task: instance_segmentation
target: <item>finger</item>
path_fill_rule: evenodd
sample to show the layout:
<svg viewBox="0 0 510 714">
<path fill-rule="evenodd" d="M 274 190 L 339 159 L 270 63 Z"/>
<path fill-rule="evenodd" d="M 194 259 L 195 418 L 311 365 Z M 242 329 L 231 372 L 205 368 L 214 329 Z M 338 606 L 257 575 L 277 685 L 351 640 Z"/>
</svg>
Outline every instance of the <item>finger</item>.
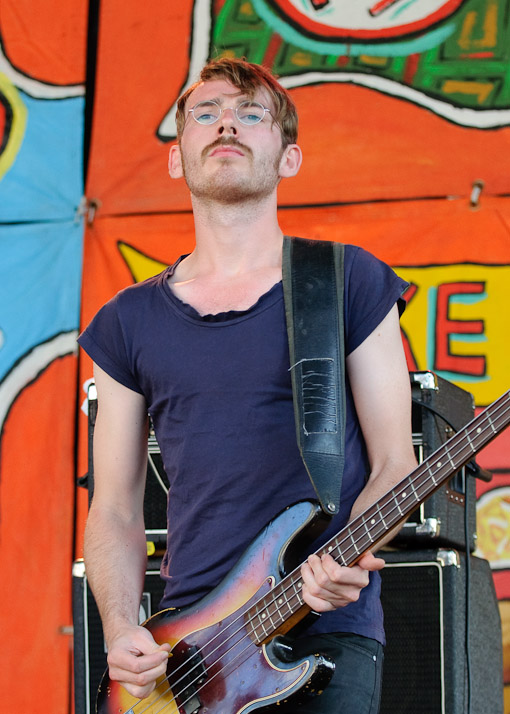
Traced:
<svg viewBox="0 0 510 714">
<path fill-rule="evenodd" d="M 372 572 L 373 571 L 381 570 L 385 565 L 385 561 L 381 558 L 375 557 L 371 551 L 367 551 L 360 559 L 357 563 L 357 565 L 364 569 Z"/>
<path fill-rule="evenodd" d="M 143 687 L 135 685 L 129 682 L 125 682 L 121 680 L 115 680 L 132 696 L 136 698 L 141 700 L 147 697 L 155 690 L 156 686 L 156 681 L 152 682 L 148 685 Z"/>
<path fill-rule="evenodd" d="M 133 647 L 133 652 L 137 654 L 149 655 L 153 654 L 160 655 L 163 661 L 172 648 L 168 642 L 158 643 L 154 640 L 152 633 L 144 627 L 137 627 L 128 637 L 128 641 L 132 643 Z M 123 640 L 122 637 L 119 641 L 122 647 Z"/>
<path fill-rule="evenodd" d="M 337 564 L 330 556 L 319 558 L 314 556 L 309 558 L 307 563 L 302 567 L 303 583 L 303 597 L 306 603 L 318 612 L 323 612 L 347 605 L 358 600 L 361 590 L 369 583 L 369 572 L 356 566 L 349 568 Z"/>
<path fill-rule="evenodd" d="M 302 577 L 303 581 L 302 592 L 302 596 L 305 603 L 313 610 L 317 612 L 325 612 L 334 610 L 340 605 L 334 604 L 324 597 L 325 593 L 317 586 L 309 568 L 309 566 L 304 565 L 302 568 Z"/>
<path fill-rule="evenodd" d="M 380 570 L 386 565 L 384 559 L 375 557 L 371 551 L 366 551 L 357 562 L 355 566 L 348 567 L 342 566 L 328 554 L 323 554 L 319 559 L 324 569 L 333 580 L 338 582 L 343 581 L 350 582 L 349 572 L 355 572 L 354 569 L 357 565 L 364 570 L 369 572 Z"/>
<path fill-rule="evenodd" d="M 167 664 L 168 658 L 168 652 L 158 648 L 157 650 L 147 654 L 144 654 L 139 652 L 119 649 L 112 650 L 108 657 L 109 665 L 121 669 L 137 674 L 157 668 Z"/>
<path fill-rule="evenodd" d="M 303 563 L 301 571 L 303 582 L 302 593 L 304 601 L 314 610 L 318 612 L 324 612 L 333 610 L 347 603 L 337 597 L 316 581 L 318 577 L 323 582 L 330 582 L 319 564 L 312 560 L 314 567 L 314 571 L 308 562 Z"/>
<path fill-rule="evenodd" d="M 330 554 L 323 554 L 320 559 L 320 568 L 329 580 L 335 583 L 350 583 L 352 579 L 351 569 L 345 566 L 341 566 Z"/>
<path fill-rule="evenodd" d="M 326 587 L 330 579 L 329 575 L 324 566 L 323 558 L 313 554 L 308 557 L 306 564 L 309 566 L 308 583 L 311 584 L 312 577 L 317 585 L 321 587 Z M 333 561 L 333 565 L 337 565 L 339 569 L 341 567 L 329 556 Z"/>
<path fill-rule="evenodd" d="M 161 677 L 166 676 L 168 654 L 166 654 L 165 661 L 155 666 L 149 666 L 148 660 L 148 656 L 141 656 L 134 661 L 129 662 L 127 668 L 121 667 L 117 665 L 109 665 L 109 674 L 111 679 L 120 683 L 134 696 L 141 698 L 148 696 L 155 687 L 157 680 Z"/>
<path fill-rule="evenodd" d="M 365 587 L 369 581 L 368 570 L 357 566 L 348 567 L 339 565 L 329 554 L 324 554 L 318 561 L 314 561 L 312 568 L 317 581 L 326 590 L 334 590 L 336 586 L 354 586 L 360 588 Z"/>
<path fill-rule="evenodd" d="M 137 627 L 130 629 L 111 643 L 108 655 L 109 674 L 111 679 L 120 683 L 134 696 L 141 698 L 146 697 L 155 688 L 156 680 L 160 677 L 166 675 L 166 671 L 170 647 L 167 642 L 159 645 L 155 642 L 150 632 L 144 628 Z"/>
</svg>

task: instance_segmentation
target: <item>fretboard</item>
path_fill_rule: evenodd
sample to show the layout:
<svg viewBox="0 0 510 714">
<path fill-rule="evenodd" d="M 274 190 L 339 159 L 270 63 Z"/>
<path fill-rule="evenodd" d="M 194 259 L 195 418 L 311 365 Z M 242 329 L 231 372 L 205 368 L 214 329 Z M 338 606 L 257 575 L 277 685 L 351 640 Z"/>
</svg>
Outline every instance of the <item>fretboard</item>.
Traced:
<svg viewBox="0 0 510 714">
<path fill-rule="evenodd" d="M 341 565 L 349 566 L 354 564 L 364 552 L 374 548 L 390 530 L 400 524 L 415 509 L 487 444 L 510 424 L 510 389 L 434 452 L 414 470 L 378 501 L 353 520 L 316 553 L 320 556 L 328 552 Z M 302 584 L 300 568 L 296 568 L 246 612 L 245 618 L 250 624 L 250 631 L 254 641 L 260 644 L 275 634 L 286 632 L 311 610 L 304 602 L 301 591 Z"/>
</svg>

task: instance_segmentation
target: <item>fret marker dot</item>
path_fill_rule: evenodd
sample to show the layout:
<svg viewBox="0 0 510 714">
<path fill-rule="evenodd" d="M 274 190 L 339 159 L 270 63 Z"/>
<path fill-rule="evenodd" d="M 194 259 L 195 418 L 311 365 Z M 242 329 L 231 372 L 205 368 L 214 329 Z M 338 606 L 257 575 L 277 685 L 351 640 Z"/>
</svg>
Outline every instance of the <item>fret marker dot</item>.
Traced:
<svg viewBox="0 0 510 714">
<path fill-rule="evenodd" d="M 406 492 L 403 492 L 402 496 L 403 500 L 406 496 L 407 495 Z"/>
<path fill-rule="evenodd" d="M 303 586 L 303 584 L 300 580 L 297 584 L 298 589 L 299 588 L 302 588 Z"/>
<path fill-rule="evenodd" d="M 328 552 L 331 552 L 333 550 L 333 546 L 329 546 L 328 548 Z"/>
<path fill-rule="evenodd" d="M 478 427 L 477 429 L 477 433 L 481 433 L 482 430 L 481 427 Z"/>
<path fill-rule="evenodd" d="M 266 617 L 266 613 L 262 613 L 262 619 L 265 619 Z"/>
<path fill-rule="evenodd" d="M 438 462 L 437 467 L 438 468 L 440 468 L 442 464 L 440 463 L 442 462 Z"/>
<path fill-rule="evenodd" d="M 371 524 L 374 525 L 376 521 L 375 522 L 375 518 L 372 518 L 371 520 Z"/>
<path fill-rule="evenodd" d="M 278 600 L 278 604 L 282 604 L 283 602 L 283 598 L 281 598 Z"/>
</svg>

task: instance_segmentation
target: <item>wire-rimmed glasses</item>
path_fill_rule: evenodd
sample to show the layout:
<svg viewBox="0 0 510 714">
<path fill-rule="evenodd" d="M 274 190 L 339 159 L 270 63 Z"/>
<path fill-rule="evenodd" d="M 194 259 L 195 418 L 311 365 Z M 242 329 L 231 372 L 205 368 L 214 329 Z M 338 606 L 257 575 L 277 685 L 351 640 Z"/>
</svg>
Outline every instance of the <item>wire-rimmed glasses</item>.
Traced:
<svg viewBox="0 0 510 714">
<path fill-rule="evenodd" d="M 196 122 L 201 125 L 210 125 L 215 123 L 227 109 L 231 109 L 240 123 L 246 126 L 252 126 L 261 122 L 264 118 L 266 113 L 271 114 L 270 110 L 258 102 L 250 100 L 243 101 L 237 107 L 226 107 L 222 108 L 216 100 L 205 100 L 198 103 L 188 111 Z"/>
</svg>

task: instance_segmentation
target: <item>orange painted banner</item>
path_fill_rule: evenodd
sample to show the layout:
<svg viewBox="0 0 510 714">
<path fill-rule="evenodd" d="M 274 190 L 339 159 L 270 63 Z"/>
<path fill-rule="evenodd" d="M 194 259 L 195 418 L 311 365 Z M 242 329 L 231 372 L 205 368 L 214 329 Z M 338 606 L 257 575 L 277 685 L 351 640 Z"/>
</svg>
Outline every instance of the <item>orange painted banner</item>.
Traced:
<svg viewBox="0 0 510 714">
<path fill-rule="evenodd" d="M 0 470 L 1 496 L 0 547 L 0 570 L 3 584 L 0 593 L 1 628 L 4 645 L 0 678 L 6 708 L 10 711 L 29 712 L 38 709 L 42 712 L 67 712 L 71 696 L 72 639 L 71 588 L 71 571 L 75 509 L 74 448 L 76 357 L 68 356 L 53 361 L 34 382 L 20 392 L 3 425 Z"/>
<path fill-rule="evenodd" d="M 201 2 L 157 3 L 150 15 L 143 4 L 106 0 L 101 5 L 98 71 L 92 151 L 87 196 L 100 202 L 99 216 L 189 210 L 188 194 L 182 185 L 168 184 L 165 170 L 171 130 L 165 121 L 183 87 L 193 79 L 209 54 L 239 54 L 287 73 L 281 81 L 289 87 L 300 113 L 300 141 L 306 157 L 298 179 L 282 187 L 280 200 L 285 206 L 316 205 L 423 197 L 470 197 L 474 181 L 483 180 L 485 194 L 498 195 L 510 192 L 510 175 L 502 167 L 510 162 L 510 118 L 492 109 L 500 125 L 490 127 L 488 109 L 475 98 L 488 84 L 471 49 L 486 47 L 468 23 L 475 21 L 492 28 L 493 15 L 484 16 L 480 2 L 477 17 L 459 18 L 454 41 L 449 38 L 443 63 L 433 64 L 432 55 L 444 49 L 439 37 L 435 49 L 419 55 L 430 67 L 430 82 L 436 81 L 437 89 L 422 87 L 419 63 L 413 74 L 402 58 L 374 56 L 376 48 L 369 46 L 364 53 L 333 63 L 332 57 L 307 51 L 288 48 L 284 63 L 282 38 L 257 16 L 264 3 L 223 3 Z M 265 35 L 269 36 L 263 53 L 253 45 Z M 479 73 L 481 80 L 469 86 L 465 74 Z M 428 91 L 437 93 L 437 104 L 430 104 Z M 502 63 L 503 44 L 494 55 Z M 489 46 L 492 41 L 489 34 L 484 41 Z M 314 73 L 315 63 L 323 69 Z"/>
<path fill-rule="evenodd" d="M 3 0 L 0 9 L 0 27 L 3 50 L 10 63 L 16 70 L 30 79 L 54 85 L 77 85 L 85 81 L 86 45 L 87 39 L 88 0 L 74 0 L 70 3 L 65 0 L 53 0 L 50 8 L 46 0 Z"/>
</svg>

